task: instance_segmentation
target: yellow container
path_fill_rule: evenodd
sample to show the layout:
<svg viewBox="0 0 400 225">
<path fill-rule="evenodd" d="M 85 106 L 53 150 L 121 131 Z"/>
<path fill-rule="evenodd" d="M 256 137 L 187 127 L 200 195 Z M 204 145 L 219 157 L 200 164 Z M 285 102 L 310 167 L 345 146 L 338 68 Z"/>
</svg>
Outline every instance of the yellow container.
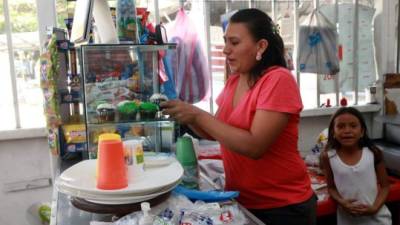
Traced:
<svg viewBox="0 0 400 225">
<path fill-rule="evenodd" d="M 119 134 L 111 133 L 104 133 L 100 135 L 99 134 L 98 141 L 99 142 L 103 141 L 114 140 L 121 141 L 121 136 Z"/>
</svg>

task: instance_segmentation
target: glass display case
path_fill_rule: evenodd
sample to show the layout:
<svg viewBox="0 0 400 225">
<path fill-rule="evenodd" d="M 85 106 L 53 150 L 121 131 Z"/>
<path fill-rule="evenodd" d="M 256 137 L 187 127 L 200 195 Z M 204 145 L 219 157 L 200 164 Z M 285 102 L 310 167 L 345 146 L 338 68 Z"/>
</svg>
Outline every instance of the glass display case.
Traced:
<svg viewBox="0 0 400 225">
<path fill-rule="evenodd" d="M 143 141 L 144 151 L 165 152 L 170 151 L 175 139 L 175 123 L 164 116 L 160 112 L 159 102 L 166 99 L 160 90 L 161 70 L 160 56 L 167 51 L 175 51 L 176 45 L 168 44 L 166 45 L 84 45 L 80 47 L 81 67 L 84 80 L 83 84 L 84 94 L 84 108 L 86 119 L 86 134 L 88 146 L 88 158 L 96 158 L 98 137 L 102 133 L 119 133 L 123 140 L 132 139 L 139 139 Z"/>
</svg>

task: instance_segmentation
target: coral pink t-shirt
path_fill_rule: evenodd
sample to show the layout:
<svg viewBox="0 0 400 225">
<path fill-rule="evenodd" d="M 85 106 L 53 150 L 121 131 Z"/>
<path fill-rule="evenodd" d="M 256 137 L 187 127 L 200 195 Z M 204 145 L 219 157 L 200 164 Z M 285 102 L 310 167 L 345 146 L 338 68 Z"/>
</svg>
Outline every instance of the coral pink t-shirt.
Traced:
<svg viewBox="0 0 400 225">
<path fill-rule="evenodd" d="M 279 67 L 273 67 L 268 70 L 256 83 L 252 88 L 247 91 L 237 104 L 233 109 L 233 96 L 238 83 L 239 74 L 230 76 L 223 90 L 216 101 L 219 106 L 217 118 L 222 121 L 230 125 L 247 130 L 250 130 L 256 110 L 263 110 L 287 113 L 291 115 L 288 124 L 272 145 L 268 148 L 260 159 L 254 160 L 229 150 L 225 146 L 221 145 L 222 156 L 224 164 L 226 179 L 226 184 L 225 189 L 240 191 L 238 201 L 247 208 L 254 209 L 264 209 L 275 208 L 302 202 L 310 198 L 313 192 L 310 185 L 310 180 L 304 163 L 297 148 L 298 134 L 299 115 L 303 107 L 298 87 L 292 75 L 287 69 Z"/>
</svg>

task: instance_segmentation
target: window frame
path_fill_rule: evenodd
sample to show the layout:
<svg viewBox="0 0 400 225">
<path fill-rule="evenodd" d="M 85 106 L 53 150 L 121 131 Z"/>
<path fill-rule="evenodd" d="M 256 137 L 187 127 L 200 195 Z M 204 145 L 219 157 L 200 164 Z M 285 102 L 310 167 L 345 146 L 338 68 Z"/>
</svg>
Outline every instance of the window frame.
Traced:
<svg viewBox="0 0 400 225">
<path fill-rule="evenodd" d="M 13 101 L 14 113 L 15 124 L 15 128 L 11 130 L 1 131 L 0 134 L 7 137 L 9 132 L 15 130 L 21 130 L 34 131 L 39 130 L 39 135 L 41 135 L 43 128 L 22 128 L 21 123 L 19 101 L 18 103 L 17 77 L 15 66 L 14 50 L 12 32 L 11 28 L 12 20 L 11 22 L 8 0 L 3 0 L 3 8 L 5 28 L 5 33 L 7 40 L 7 45 L 10 71 L 11 87 Z M 37 14 L 40 46 L 43 47 L 46 40 L 46 27 L 55 26 L 55 14 L 56 10 L 54 1 L 48 2 L 40 1 L 36 1 Z M 13 138 L 12 134 L 9 138 Z M 32 135 L 35 135 L 35 131 Z M 27 135 L 21 135 L 25 137 Z"/>
</svg>

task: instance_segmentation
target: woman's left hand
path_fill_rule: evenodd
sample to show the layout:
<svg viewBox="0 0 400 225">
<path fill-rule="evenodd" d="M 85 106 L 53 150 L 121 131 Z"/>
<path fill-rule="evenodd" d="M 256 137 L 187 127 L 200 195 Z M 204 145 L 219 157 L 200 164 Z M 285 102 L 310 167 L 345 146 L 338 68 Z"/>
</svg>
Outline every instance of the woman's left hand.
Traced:
<svg viewBox="0 0 400 225">
<path fill-rule="evenodd" d="M 162 102 L 160 105 L 164 114 L 169 116 L 182 124 L 193 124 L 195 121 L 196 117 L 202 113 L 203 111 L 196 107 L 188 103 L 178 100 L 171 100 L 166 102 Z"/>
</svg>

